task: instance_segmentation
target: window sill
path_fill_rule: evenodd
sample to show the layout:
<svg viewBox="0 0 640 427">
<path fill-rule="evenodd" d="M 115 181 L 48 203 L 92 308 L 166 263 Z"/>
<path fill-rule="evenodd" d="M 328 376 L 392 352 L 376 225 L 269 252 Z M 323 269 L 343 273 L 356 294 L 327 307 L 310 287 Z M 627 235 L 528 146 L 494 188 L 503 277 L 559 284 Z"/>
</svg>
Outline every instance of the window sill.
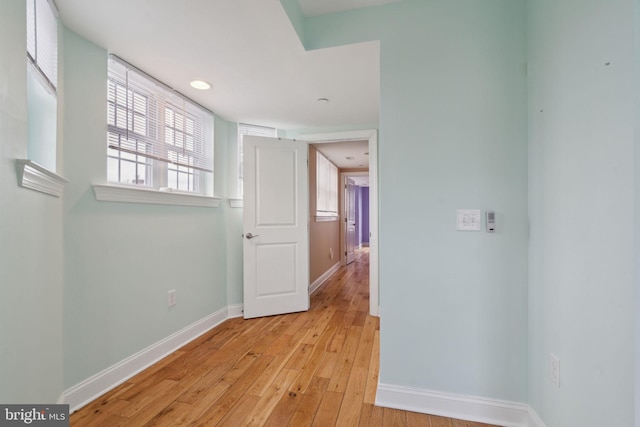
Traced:
<svg viewBox="0 0 640 427">
<path fill-rule="evenodd" d="M 337 221 L 339 220 L 339 216 L 337 215 L 329 215 L 327 216 L 316 216 L 315 219 L 316 222 L 328 222 Z"/>
<path fill-rule="evenodd" d="M 218 198 L 178 192 L 165 192 L 147 188 L 141 188 L 109 184 L 105 185 L 101 184 L 93 184 L 96 200 L 103 201 L 133 203 L 188 206 L 218 208 L 220 204 L 220 199 Z"/>
<path fill-rule="evenodd" d="M 27 188 L 57 197 L 63 196 L 64 185 L 69 181 L 65 178 L 50 171 L 37 163 L 27 159 L 18 159 L 16 162 L 18 173 L 18 180 L 20 187 Z"/>
<path fill-rule="evenodd" d="M 228 199 L 230 207 L 233 208 L 242 208 L 243 206 L 243 199 Z"/>
</svg>

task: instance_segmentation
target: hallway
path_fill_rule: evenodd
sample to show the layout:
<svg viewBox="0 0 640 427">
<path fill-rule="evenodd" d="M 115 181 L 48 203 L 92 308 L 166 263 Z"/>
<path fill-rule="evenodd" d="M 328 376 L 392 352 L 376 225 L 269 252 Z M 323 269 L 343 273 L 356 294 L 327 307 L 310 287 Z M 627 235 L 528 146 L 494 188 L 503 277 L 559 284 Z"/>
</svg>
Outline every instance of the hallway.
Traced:
<svg viewBox="0 0 640 427">
<path fill-rule="evenodd" d="M 230 319 L 72 415 L 71 426 L 177 426 L 182 425 L 207 426 L 389 426 L 476 427 L 485 425 L 374 406 L 378 374 L 379 346 L 379 319 L 368 315 L 369 306 L 368 287 L 369 253 L 367 248 L 358 251 L 355 262 L 337 271 L 311 298 L 310 311 L 248 320 Z"/>
</svg>

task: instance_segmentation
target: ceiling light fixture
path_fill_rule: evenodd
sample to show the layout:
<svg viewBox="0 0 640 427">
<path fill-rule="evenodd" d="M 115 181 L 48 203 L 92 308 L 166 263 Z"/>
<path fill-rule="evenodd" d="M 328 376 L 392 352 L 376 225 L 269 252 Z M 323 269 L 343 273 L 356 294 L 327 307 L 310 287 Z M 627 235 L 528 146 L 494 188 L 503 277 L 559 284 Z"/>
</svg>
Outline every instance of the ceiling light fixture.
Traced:
<svg viewBox="0 0 640 427">
<path fill-rule="evenodd" d="M 195 81 L 191 81 L 190 85 L 194 88 L 200 90 L 206 90 L 210 89 L 211 85 L 208 82 L 200 80 L 193 80 Z"/>
<path fill-rule="evenodd" d="M 317 102 L 322 103 L 328 103 L 329 101 L 329 99 L 327 98 L 319 98 L 318 97 Z"/>
</svg>

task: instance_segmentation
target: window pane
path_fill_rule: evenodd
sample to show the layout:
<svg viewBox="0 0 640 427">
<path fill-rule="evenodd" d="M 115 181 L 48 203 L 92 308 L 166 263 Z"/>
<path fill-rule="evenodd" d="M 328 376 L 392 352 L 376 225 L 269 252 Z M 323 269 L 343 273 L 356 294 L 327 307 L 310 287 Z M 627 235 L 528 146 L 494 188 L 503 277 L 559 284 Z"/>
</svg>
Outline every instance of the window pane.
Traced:
<svg viewBox="0 0 640 427">
<path fill-rule="evenodd" d="M 119 182 L 119 161 L 120 160 L 109 157 L 107 160 L 107 180 L 110 182 Z"/>
<path fill-rule="evenodd" d="M 120 167 L 121 167 L 120 182 L 125 183 L 135 183 L 136 177 L 136 163 L 122 160 Z"/>
<path fill-rule="evenodd" d="M 178 178 L 178 188 L 179 190 L 188 191 L 189 189 L 189 183 L 188 174 L 184 173 L 179 173 Z"/>
</svg>

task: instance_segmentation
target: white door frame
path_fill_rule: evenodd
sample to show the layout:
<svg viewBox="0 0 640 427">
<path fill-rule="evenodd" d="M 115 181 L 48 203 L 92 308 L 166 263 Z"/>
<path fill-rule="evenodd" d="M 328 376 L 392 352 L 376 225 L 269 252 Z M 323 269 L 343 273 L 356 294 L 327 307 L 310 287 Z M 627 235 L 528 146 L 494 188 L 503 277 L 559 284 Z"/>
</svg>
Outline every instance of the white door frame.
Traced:
<svg viewBox="0 0 640 427">
<path fill-rule="evenodd" d="M 370 239 L 370 263 L 369 278 L 370 288 L 369 292 L 370 296 L 370 314 L 373 316 L 379 316 L 379 281 L 378 258 L 378 161 L 377 157 L 378 133 L 376 129 L 369 129 L 365 130 L 306 134 L 300 135 L 299 139 L 307 141 L 311 143 L 322 143 L 337 142 L 355 140 L 369 140 L 369 167 L 370 197 L 369 201 Z"/>
<path fill-rule="evenodd" d="M 341 217 L 340 241 L 341 247 L 341 264 L 346 266 L 346 258 L 345 253 L 347 250 L 347 244 L 345 230 L 345 225 L 344 216 L 346 212 L 346 205 L 344 183 L 345 185 L 345 178 L 349 177 L 358 176 L 369 176 L 369 171 L 361 171 L 359 172 L 341 172 L 340 175 L 341 188 L 340 189 L 340 203 L 342 208 Z"/>
</svg>

